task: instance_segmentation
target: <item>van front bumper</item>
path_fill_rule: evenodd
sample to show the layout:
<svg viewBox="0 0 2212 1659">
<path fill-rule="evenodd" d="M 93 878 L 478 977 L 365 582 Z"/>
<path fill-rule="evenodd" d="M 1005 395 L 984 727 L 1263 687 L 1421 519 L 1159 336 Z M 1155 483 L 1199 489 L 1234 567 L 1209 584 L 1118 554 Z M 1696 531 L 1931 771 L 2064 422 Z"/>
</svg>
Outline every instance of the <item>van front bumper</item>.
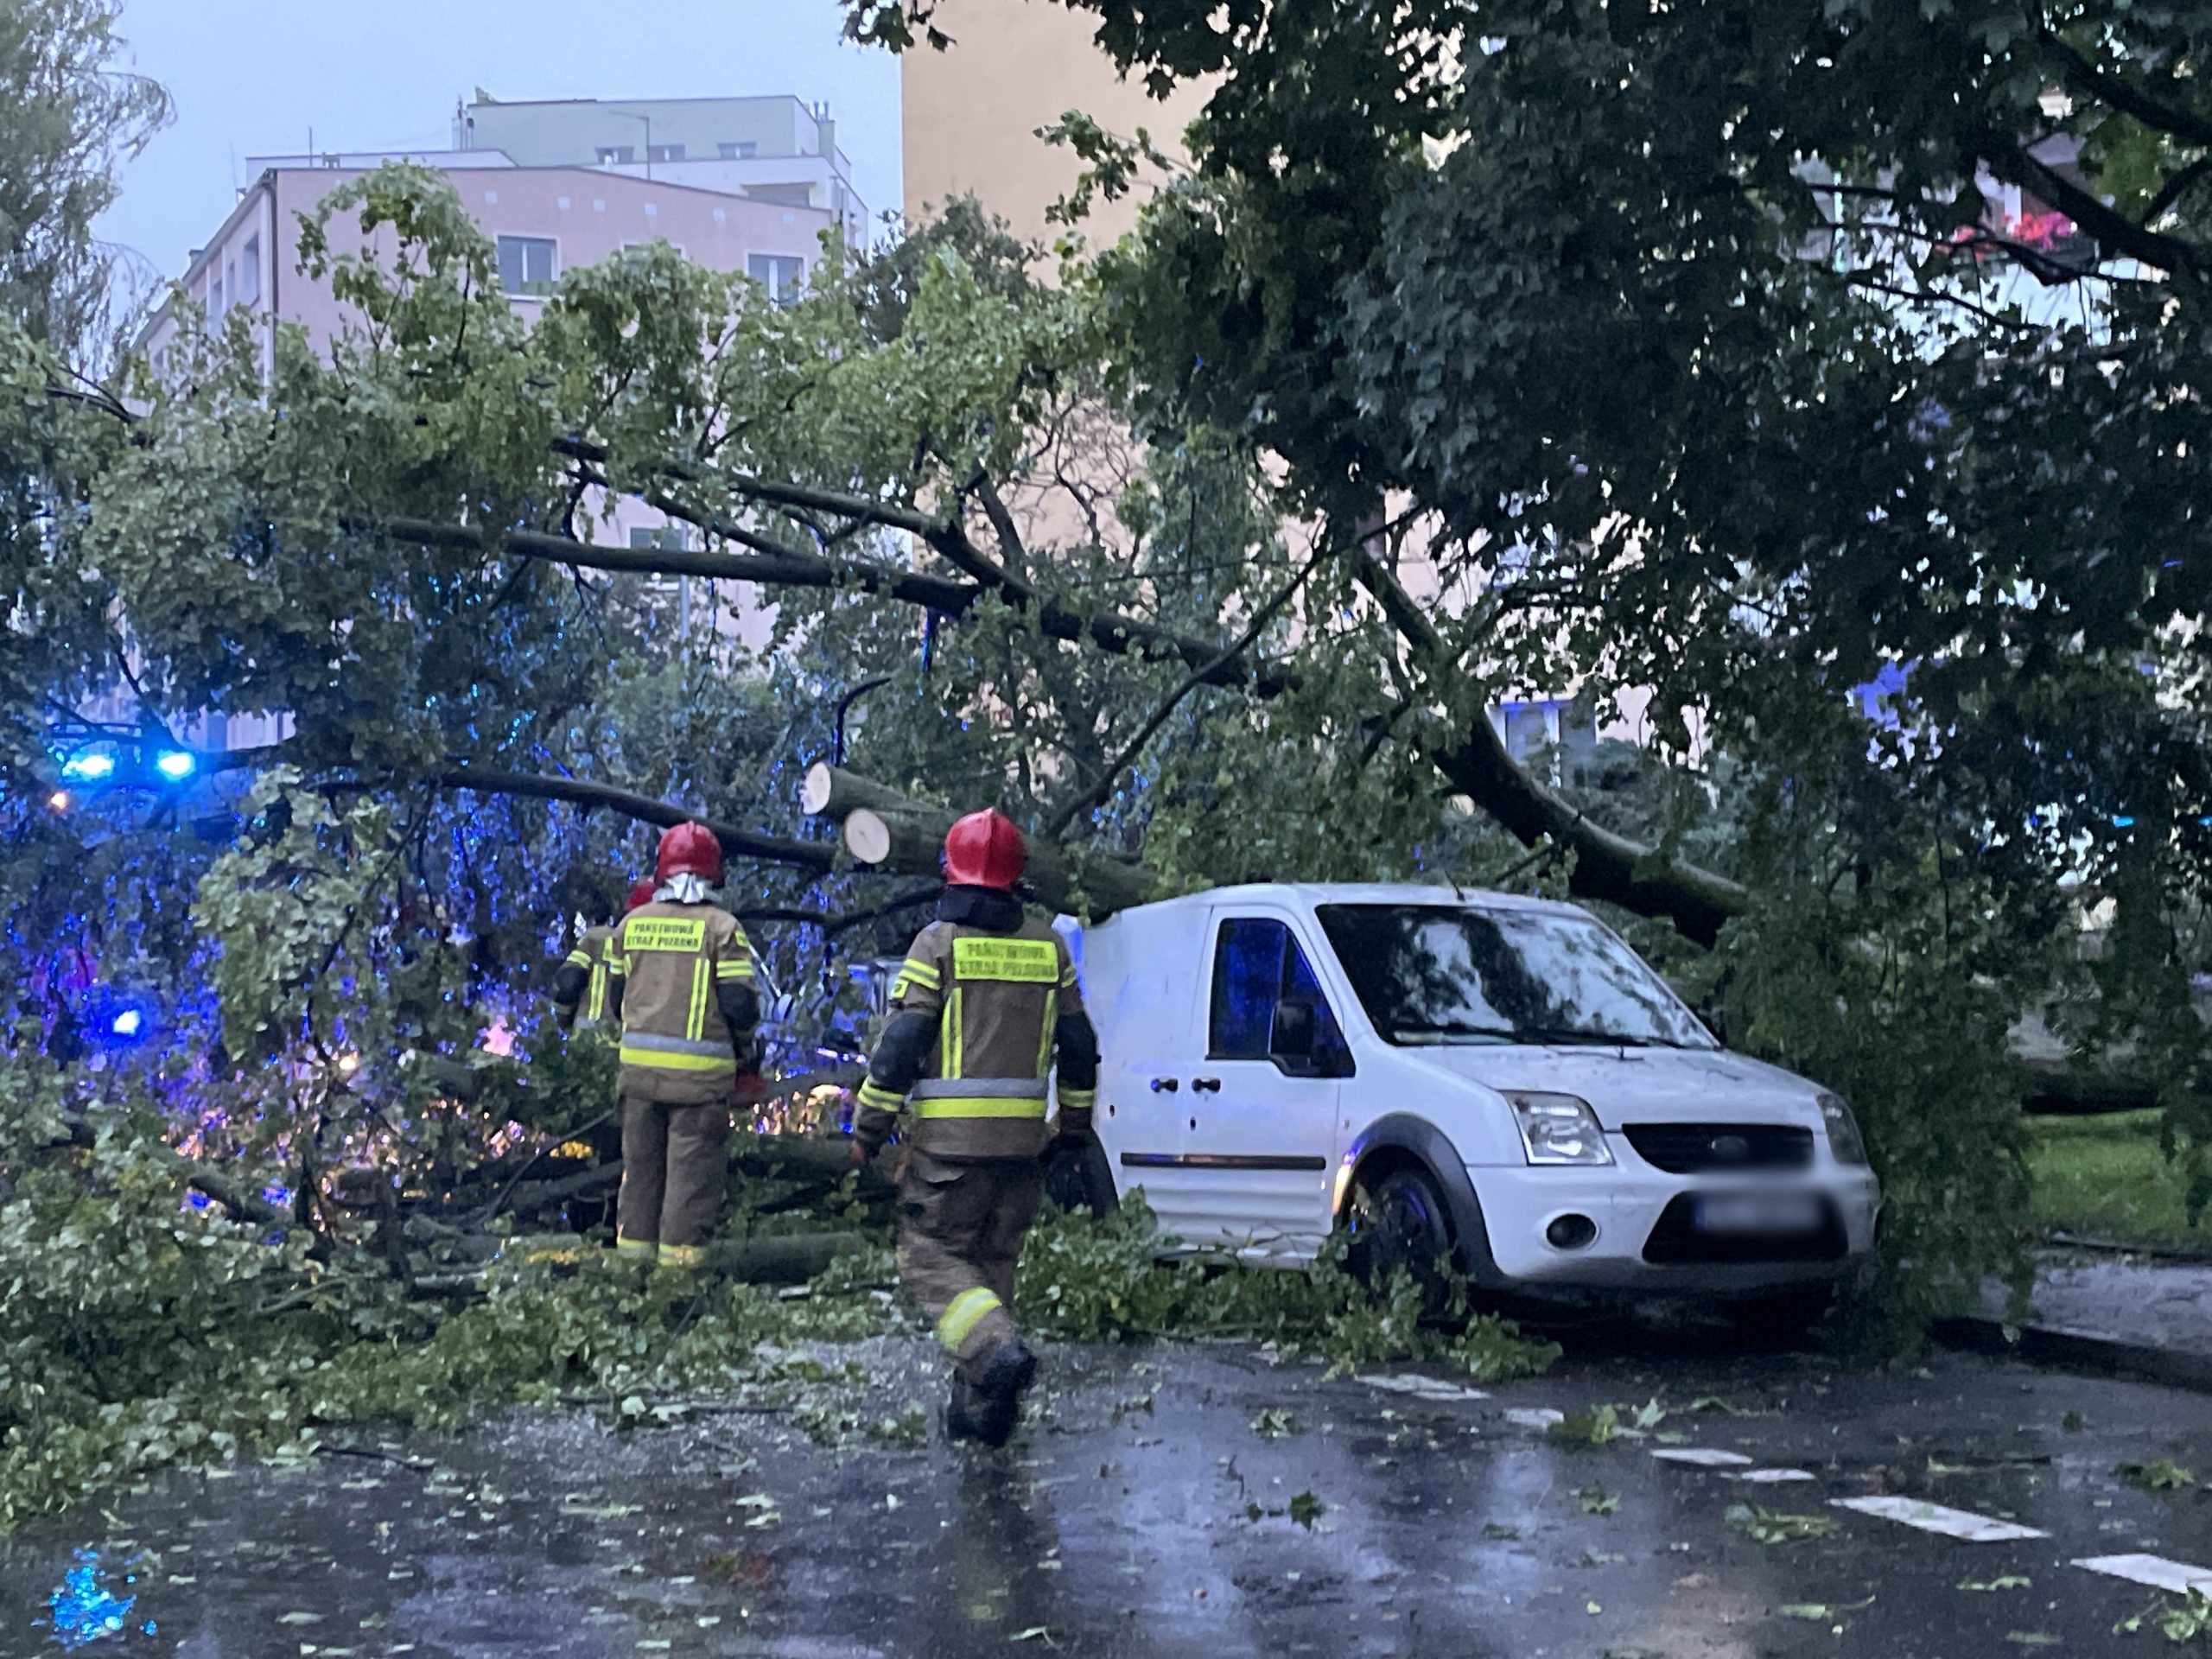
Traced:
<svg viewBox="0 0 2212 1659">
<path fill-rule="evenodd" d="M 1606 1167 L 1469 1166 L 1497 1275 L 1509 1287 L 1746 1294 L 1834 1281 L 1861 1272 L 1872 1247 L 1880 1207 L 1879 1184 L 1869 1169 L 1828 1164 L 1807 1172 L 1758 1179 L 1670 1174 L 1630 1161 Z M 1812 1198 L 1819 1211 L 1819 1225 L 1784 1231 L 1710 1231 L 1700 1224 L 1698 1201 L 1707 1196 L 1802 1194 Z M 1579 1246 L 1562 1246 L 1546 1236 L 1555 1222 L 1579 1216 L 1595 1224 L 1595 1234 Z M 1570 1239 L 1583 1230 L 1562 1229 Z"/>
</svg>

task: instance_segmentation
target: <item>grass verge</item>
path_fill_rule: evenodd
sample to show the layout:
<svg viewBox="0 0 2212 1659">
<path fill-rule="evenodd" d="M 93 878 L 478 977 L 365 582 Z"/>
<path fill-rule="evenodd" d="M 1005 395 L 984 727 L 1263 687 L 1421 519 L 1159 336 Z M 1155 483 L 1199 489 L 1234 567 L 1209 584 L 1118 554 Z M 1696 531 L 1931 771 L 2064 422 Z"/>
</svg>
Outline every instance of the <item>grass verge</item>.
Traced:
<svg viewBox="0 0 2212 1659">
<path fill-rule="evenodd" d="M 2139 1247 L 2212 1254 L 2212 1225 L 2188 1225 L 2183 1168 L 2166 1159 L 2160 1147 L 2160 1113 L 2148 1110 L 2113 1116 L 2038 1118 L 2028 1122 L 2036 1227 Z"/>
</svg>

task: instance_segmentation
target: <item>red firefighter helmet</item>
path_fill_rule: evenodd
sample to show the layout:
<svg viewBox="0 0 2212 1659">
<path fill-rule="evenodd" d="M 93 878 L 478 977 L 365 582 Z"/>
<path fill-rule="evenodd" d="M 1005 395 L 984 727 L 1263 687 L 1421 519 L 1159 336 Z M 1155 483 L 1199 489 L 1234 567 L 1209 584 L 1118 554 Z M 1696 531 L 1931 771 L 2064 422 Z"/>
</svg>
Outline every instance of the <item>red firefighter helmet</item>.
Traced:
<svg viewBox="0 0 2212 1659">
<path fill-rule="evenodd" d="M 946 880 L 952 884 L 1011 891 L 1020 876 L 1026 863 L 1026 844 L 1020 830 L 998 811 L 988 810 L 965 816 L 954 823 L 945 840 L 943 861 Z"/>
<path fill-rule="evenodd" d="M 658 881 L 664 885 L 679 874 L 693 874 L 711 885 L 720 884 L 723 872 L 722 853 L 716 837 L 705 825 L 695 823 L 683 823 L 666 830 L 659 842 L 656 870 Z"/>
<path fill-rule="evenodd" d="M 658 887 L 657 881 L 648 878 L 641 878 L 634 883 L 629 891 L 625 908 L 626 913 L 652 901 Z"/>
</svg>

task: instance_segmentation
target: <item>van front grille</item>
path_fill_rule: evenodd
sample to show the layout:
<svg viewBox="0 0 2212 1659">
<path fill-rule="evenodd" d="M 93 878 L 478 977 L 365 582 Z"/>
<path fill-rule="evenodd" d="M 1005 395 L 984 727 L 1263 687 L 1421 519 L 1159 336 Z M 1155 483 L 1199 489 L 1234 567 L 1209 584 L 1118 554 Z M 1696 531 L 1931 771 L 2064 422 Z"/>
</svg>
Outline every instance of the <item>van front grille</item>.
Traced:
<svg viewBox="0 0 2212 1659">
<path fill-rule="evenodd" d="M 1813 1137 L 1810 1129 L 1789 1125 L 1706 1123 L 1642 1123 L 1624 1125 L 1623 1133 L 1643 1160 L 1667 1173 L 1681 1174 L 1803 1169 L 1812 1165 Z"/>
</svg>

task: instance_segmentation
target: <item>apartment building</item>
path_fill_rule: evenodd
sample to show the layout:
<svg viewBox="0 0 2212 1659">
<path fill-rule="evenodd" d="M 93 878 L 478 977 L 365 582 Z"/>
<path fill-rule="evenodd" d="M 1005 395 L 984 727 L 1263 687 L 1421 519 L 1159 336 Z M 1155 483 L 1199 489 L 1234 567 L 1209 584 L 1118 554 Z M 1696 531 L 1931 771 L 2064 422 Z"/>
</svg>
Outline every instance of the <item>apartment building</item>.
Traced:
<svg viewBox="0 0 2212 1659">
<path fill-rule="evenodd" d="M 587 167 L 669 185 L 680 185 L 781 207 L 810 208 L 829 214 L 851 246 L 864 247 L 869 239 L 870 209 L 853 183 L 851 162 L 836 143 L 836 125 L 826 105 L 811 105 L 786 95 L 694 99 L 501 100 L 480 90 L 454 114 L 453 149 L 463 156 L 495 156 L 519 168 Z"/>
<path fill-rule="evenodd" d="M 280 325 L 297 326 L 321 349 L 356 321 L 329 289 L 300 271 L 300 225 L 333 190 L 388 160 L 409 160 L 447 173 L 471 216 L 495 245 L 499 276 L 511 305 L 526 319 L 545 302 L 564 270 L 600 262 L 625 247 L 664 239 L 696 263 L 715 269 L 750 273 L 778 296 L 795 291 L 823 254 L 822 235 L 836 222 L 830 209 L 590 167 L 519 165 L 502 153 L 480 151 L 372 153 L 254 159 L 255 181 L 184 272 L 181 296 L 159 313 L 142 342 L 156 377 L 163 375 L 188 305 L 213 322 L 243 311 L 266 358 Z M 749 645 L 766 642 L 772 621 L 760 596 L 747 587 L 721 603 L 681 581 L 671 584 L 670 606 L 676 626 L 709 616 Z M 590 532 L 597 538 L 637 546 L 683 540 L 684 528 L 626 500 Z M 333 250 L 342 254 L 363 246 L 357 226 L 333 225 Z"/>
</svg>

